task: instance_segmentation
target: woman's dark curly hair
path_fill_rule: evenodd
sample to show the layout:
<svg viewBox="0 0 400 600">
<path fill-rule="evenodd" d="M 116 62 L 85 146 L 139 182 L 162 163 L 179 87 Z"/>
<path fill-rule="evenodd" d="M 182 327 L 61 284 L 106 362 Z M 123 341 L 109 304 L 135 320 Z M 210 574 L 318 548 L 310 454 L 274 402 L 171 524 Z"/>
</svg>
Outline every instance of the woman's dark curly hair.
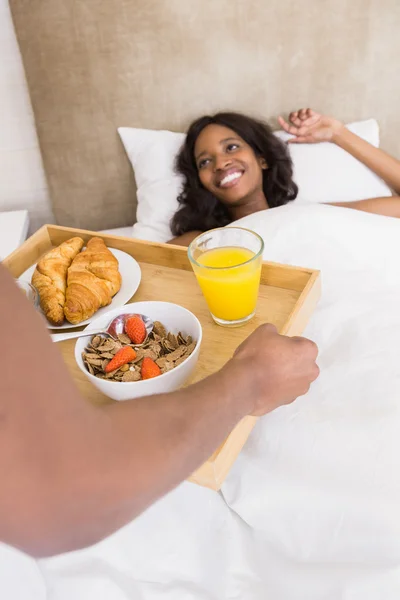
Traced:
<svg viewBox="0 0 400 600">
<path fill-rule="evenodd" d="M 232 222 L 227 209 L 213 194 L 204 188 L 200 181 L 194 155 L 194 149 L 197 138 L 203 129 L 211 124 L 221 125 L 235 131 L 254 151 L 258 157 L 263 157 L 268 165 L 268 169 L 263 170 L 263 191 L 270 208 L 281 206 L 296 198 L 298 189 L 292 178 L 293 171 L 291 159 L 286 145 L 274 135 L 271 128 L 263 122 L 238 113 L 227 112 L 209 116 L 201 117 L 190 125 L 185 141 L 176 159 L 176 171 L 184 177 L 184 186 L 177 199 L 181 206 L 172 219 L 171 226 L 173 234 L 177 236 L 193 230 L 205 231 L 217 227 L 224 226 Z"/>
</svg>

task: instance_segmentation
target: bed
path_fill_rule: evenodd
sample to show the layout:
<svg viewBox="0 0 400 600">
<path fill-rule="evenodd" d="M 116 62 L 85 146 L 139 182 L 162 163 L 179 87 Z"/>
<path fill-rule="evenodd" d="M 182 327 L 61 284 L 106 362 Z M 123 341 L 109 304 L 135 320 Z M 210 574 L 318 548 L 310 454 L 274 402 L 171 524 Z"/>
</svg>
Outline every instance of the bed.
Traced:
<svg viewBox="0 0 400 600">
<path fill-rule="evenodd" d="M 305 200 L 241 220 L 265 238 L 267 259 L 321 269 L 323 284 L 322 300 L 305 333 L 319 344 L 321 376 L 308 395 L 260 419 L 219 494 L 186 482 L 149 509 L 136 520 L 94 547 L 37 562 L 0 544 L 0 577 L 6 598 L 45 600 L 139 600 L 232 600 L 240 598 L 255 600 L 398 600 L 400 593 L 400 378 L 398 351 L 400 280 L 400 221 Z M 279 113 L 310 104 L 347 122 L 368 122 L 368 134 L 390 151 L 397 152 L 398 83 L 381 65 L 396 61 L 400 48 L 397 32 L 400 16 L 396 0 L 337 1 L 297 3 L 289 0 L 271 2 L 228 0 L 212 3 L 113 0 L 77 2 L 11 0 L 11 8 L 24 62 L 55 215 L 60 224 L 99 230 L 120 227 L 132 229 L 144 187 L 139 169 L 133 174 L 134 157 L 117 129 L 121 127 L 179 134 L 198 114 L 229 108 L 274 120 Z M 354 177 L 353 164 L 339 177 L 367 187 L 370 193 L 384 184 L 363 172 Z M 319 201 L 333 188 L 326 185 Z M 163 164 L 159 154 L 153 169 Z"/>
</svg>

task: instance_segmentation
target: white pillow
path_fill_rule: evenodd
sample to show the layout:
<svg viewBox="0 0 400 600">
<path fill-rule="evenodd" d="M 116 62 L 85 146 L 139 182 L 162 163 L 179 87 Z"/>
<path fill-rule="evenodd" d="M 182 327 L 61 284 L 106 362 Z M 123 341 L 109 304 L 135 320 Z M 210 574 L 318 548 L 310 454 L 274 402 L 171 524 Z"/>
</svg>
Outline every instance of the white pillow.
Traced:
<svg viewBox="0 0 400 600">
<path fill-rule="evenodd" d="M 297 202 L 325 203 L 338 202 L 348 202 L 365 199 L 392 195 L 389 187 L 376 175 L 368 168 L 348 153 L 334 144 L 326 142 L 318 144 L 293 144 L 289 145 L 290 152 L 294 168 L 294 173 L 293 177 L 299 188 Z M 379 148 L 379 127 L 376 120 L 372 119 L 345 125 L 348 129 L 373 145 Z M 285 142 L 292 137 L 285 132 L 279 131 L 274 134 Z"/>
<path fill-rule="evenodd" d="M 132 237 L 153 241 L 166 242 L 173 237 L 170 227 L 170 220 L 179 207 L 177 197 L 180 191 L 183 179 L 174 172 L 174 160 L 185 139 L 185 134 L 164 131 L 129 128 L 120 127 L 118 131 L 134 171 L 137 188 L 137 221 L 133 227 Z"/>
<path fill-rule="evenodd" d="M 135 173 L 138 200 L 137 221 L 133 228 L 133 237 L 155 241 L 164 242 L 173 237 L 170 227 L 170 220 L 179 207 L 177 199 L 182 185 L 182 178 L 174 172 L 174 160 L 185 138 L 185 134 L 168 131 L 151 130 L 120 127 L 118 131 Z M 329 142 L 319 144 L 293 144 L 289 146 L 294 166 L 294 179 L 299 187 L 299 193 L 296 202 L 326 203 L 339 201 L 348 202 L 357 200 L 391 195 L 391 191 L 386 184 L 366 167 L 342 149 Z M 375 146 L 379 147 L 379 126 L 375 119 L 371 119 L 347 125 L 349 129 Z M 285 141 L 291 136 L 281 131 L 274 133 L 281 139 Z"/>
</svg>

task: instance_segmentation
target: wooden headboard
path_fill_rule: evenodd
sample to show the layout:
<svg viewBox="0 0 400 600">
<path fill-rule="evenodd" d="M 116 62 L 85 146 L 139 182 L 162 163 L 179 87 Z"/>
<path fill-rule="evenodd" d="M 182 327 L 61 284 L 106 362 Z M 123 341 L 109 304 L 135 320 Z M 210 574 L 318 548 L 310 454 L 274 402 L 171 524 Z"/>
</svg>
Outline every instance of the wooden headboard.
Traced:
<svg viewBox="0 0 400 600">
<path fill-rule="evenodd" d="M 55 215 L 60 225 L 97 229 L 121 226 L 135 222 L 135 185 L 131 169 L 116 131 L 118 126 L 184 130 L 192 118 L 221 109 L 238 110 L 274 121 L 276 116 L 302 106 L 311 106 L 347 121 L 376 117 L 380 123 L 382 146 L 393 152 L 399 152 L 399 97 L 398 58 L 400 54 L 400 8 L 397 0 L 305 0 L 225 0 L 197 2 L 186 0 L 11 0 L 10 4 L 24 63 Z"/>
</svg>

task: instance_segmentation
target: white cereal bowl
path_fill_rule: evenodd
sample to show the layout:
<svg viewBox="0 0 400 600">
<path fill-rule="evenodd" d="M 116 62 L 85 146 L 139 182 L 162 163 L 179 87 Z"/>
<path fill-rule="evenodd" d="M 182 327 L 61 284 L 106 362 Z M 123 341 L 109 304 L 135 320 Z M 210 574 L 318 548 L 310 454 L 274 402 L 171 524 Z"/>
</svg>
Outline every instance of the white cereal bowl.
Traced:
<svg viewBox="0 0 400 600">
<path fill-rule="evenodd" d="M 86 328 L 89 337 L 83 337 L 78 339 L 75 346 L 75 357 L 77 364 L 81 370 L 94 386 L 107 396 L 118 401 L 123 401 L 139 397 L 173 391 L 180 387 L 191 375 L 198 360 L 202 338 L 202 329 L 200 323 L 193 313 L 178 305 L 166 302 L 150 301 L 132 303 L 115 309 L 91 321 Z M 128 313 L 137 313 L 149 316 L 154 321 L 158 320 L 172 333 L 177 334 L 180 330 L 184 336 L 190 335 L 196 343 L 196 347 L 192 354 L 183 362 L 175 368 L 157 377 L 146 380 L 134 382 L 118 382 L 101 379 L 90 374 L 83 363 L 82 354 L 94 331 L 105 328 L 116 316 Z"/>
</svg>

